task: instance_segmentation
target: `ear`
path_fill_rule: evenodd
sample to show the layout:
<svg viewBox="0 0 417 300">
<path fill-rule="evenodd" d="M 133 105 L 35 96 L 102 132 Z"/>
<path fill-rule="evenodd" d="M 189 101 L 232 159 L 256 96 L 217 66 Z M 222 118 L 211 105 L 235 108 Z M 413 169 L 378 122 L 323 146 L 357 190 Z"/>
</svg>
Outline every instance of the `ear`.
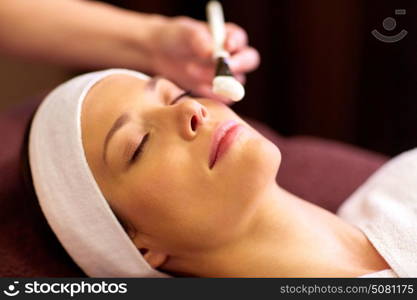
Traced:
<svg viewBox="0 0 417 300">
<path fill-rule="evenodd" d="M 126 226 L 124 227 L 125 231 L 131 240 L 134 242 L 134 240 L 136 236 L 136 230 L 135 230 L 131 227 Z"/>
<path fill-rule="evenodd" d="M 142 246 L 143 245 L 143 241 L 141 237 L 138 236 L 140 235 L 135 235 L 132 239 L 134 243 L 144 258 L 151 267 L 155 269 L 159 267 L 168 259 L 168 255 L 165 253 L 149 249 Z"/>
<path fill-rule="evenodd" d="M 168 256 L 167 254 L 160 252 L 152 250 L 141 248 L 140 250 L 143 255 L 144 258 L 151 267 L 155 269 L 159 267 L 167 260 Z"/>
</svg>

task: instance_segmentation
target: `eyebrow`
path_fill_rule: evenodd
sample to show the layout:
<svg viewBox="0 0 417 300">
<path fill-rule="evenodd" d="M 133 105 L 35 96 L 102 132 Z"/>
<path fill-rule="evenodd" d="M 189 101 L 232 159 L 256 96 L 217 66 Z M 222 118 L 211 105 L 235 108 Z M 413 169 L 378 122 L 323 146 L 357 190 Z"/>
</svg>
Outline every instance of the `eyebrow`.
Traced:
<svg viewBox="0 0 417 300">
<path fill-rule="evenodd" d="M 127 123 L 129 122 L 131 118 L 129 114 L 127 113 L 123 113 L 122 115 L 118 117 L 109 131 L 106 136 L 104 142 L 103 159 L 105 163 L 107 163 L 106 158 L 107 148 L 110 140 L 113 135 L 122 127 Z"/>
<path fill-rule="evenodd" d="M 103 154 L 103 159 L 106 164 L 107 164 L 106 157 L 108 145 L 111 138 L 116 132 L 118 130 L 123 126 L 130 121 L 131 118 L 130 115 L 126 112 L 119 116 L 107 134 L 104 141 Z M 148 91 L 154 91 L 156 88 L 158 81 L 162 79 L 160 76 L 155 76 L 150 79 L 147 82 L 144 89 Z"/>
</svg>

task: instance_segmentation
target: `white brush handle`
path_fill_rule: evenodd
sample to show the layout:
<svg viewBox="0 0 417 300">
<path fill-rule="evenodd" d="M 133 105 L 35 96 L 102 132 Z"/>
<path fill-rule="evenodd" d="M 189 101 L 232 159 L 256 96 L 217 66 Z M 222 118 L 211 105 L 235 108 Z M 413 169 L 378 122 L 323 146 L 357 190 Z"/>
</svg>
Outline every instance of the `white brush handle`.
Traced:
<svg viewBox="0 0 417 300">
<path fill-rule="evenodd" d="M 225 58 L 229 57 L 229 53 L 224 50 L 224 44 L 226 36 L 226 32 L 225 27 L 223 11 L 220 2 L 216 1 L 209 1 L 207 5 L 206 10 L 209 25 L 213 40 L 213 44 L 214 48 L 213 51 L 213 55 L 214 59 L 221 57 L 225 57 Z"/>
</svg>

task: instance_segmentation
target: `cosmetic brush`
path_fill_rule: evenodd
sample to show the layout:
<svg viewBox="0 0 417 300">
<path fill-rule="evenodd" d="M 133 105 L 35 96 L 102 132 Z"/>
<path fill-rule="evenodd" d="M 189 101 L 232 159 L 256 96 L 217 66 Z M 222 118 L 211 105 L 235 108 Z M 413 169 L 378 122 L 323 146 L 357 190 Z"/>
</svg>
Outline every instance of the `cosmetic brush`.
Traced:
<svg viewBox="0 0 417 300">
<path fill-rule="evenodd" d="M 215 77 L 212 84 L 213 85 L 212 90 L 214 94 L 220 95 L 235 101 L 239 101 L 244 97 L 245 91 L 240 82 L 235 79 L 229 67 L 227 59 L 231 56 L 224 48 L 226 33 L 223 12 L 220 2 L 216 1 L 209 1 L 207 5 L 206 10 L 209 26 L 213 40 L 213 58 L 217 64 L 216 67 Z"/>
</svg>

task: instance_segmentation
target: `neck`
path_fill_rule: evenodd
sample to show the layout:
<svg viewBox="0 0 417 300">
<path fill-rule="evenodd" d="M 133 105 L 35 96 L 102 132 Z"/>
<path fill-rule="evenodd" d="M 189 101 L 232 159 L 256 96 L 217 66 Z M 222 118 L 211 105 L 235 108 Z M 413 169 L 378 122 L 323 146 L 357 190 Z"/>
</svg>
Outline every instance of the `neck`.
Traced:
<svg viewBox="0 0 417 300">
<path fill-rule="evenodd" d="M 190 274 L 203 277 L 355 277 L 385 269 L 389 267 L 360 230 L 344 221 L 335 215 L 323 209 L 305 201 L 286 191 L 274 183 L 262 194 L 263 199 L 244 235 L 231 244 L 209 252 L 182 259 L 175 259 L 172 263 L 172 269 L 179 270 L 184 270 L 184 274 Z"/>
</svg>

